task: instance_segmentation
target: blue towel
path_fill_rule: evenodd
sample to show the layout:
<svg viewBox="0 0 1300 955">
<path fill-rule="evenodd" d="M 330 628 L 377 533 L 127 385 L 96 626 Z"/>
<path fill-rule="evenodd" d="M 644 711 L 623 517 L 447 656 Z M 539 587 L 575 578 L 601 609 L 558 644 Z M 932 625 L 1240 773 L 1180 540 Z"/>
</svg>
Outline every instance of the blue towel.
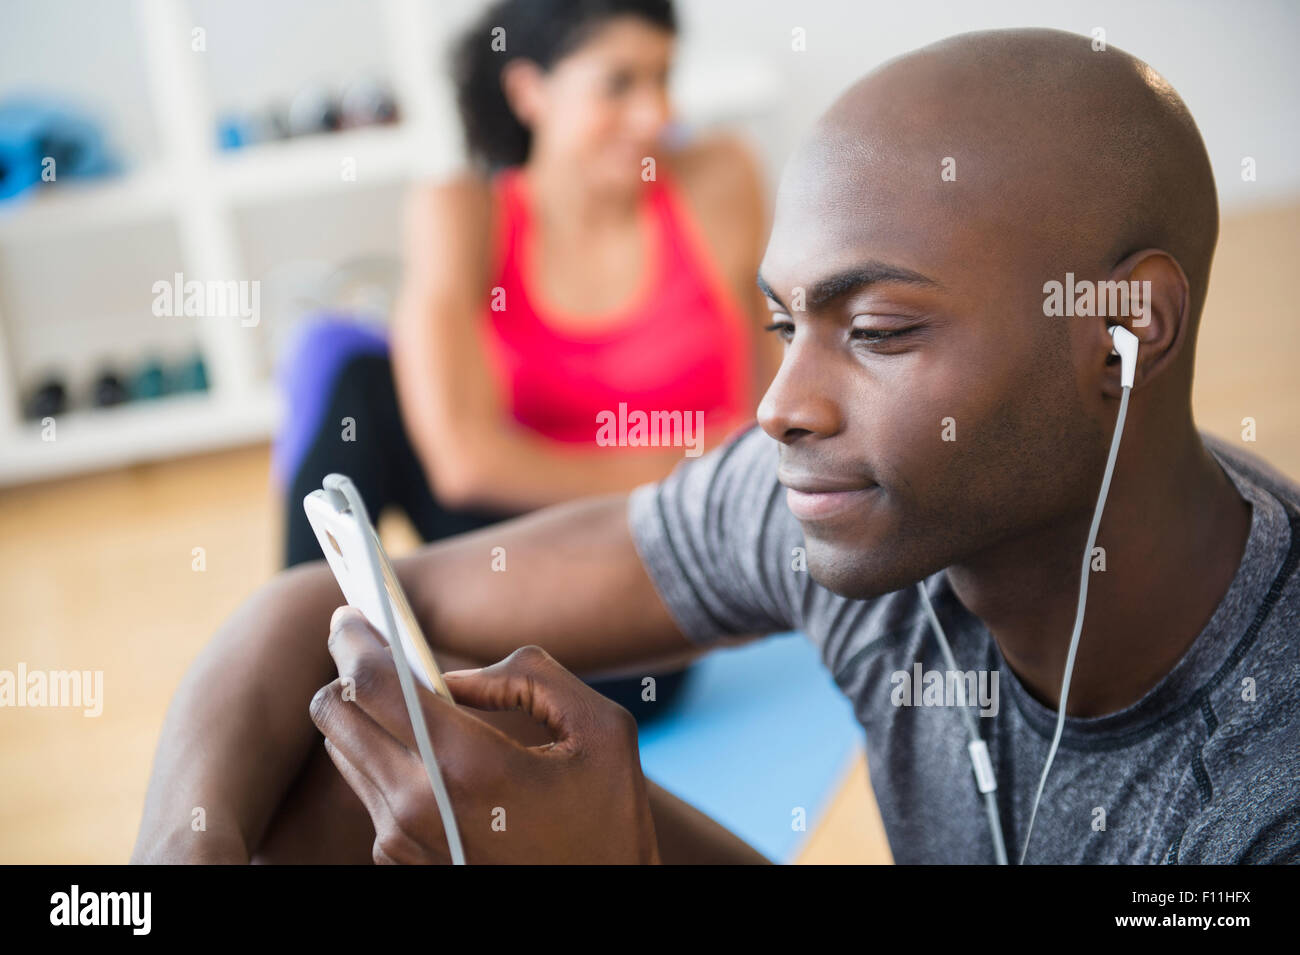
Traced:
<svg viewBox="0 0 1300 955">
<path fill-rule="evenodd" d="M 13 199 L 41 182 L 46 158 L 54 159 L 55 182 L 73 179 L 94 177 L 115 172 L 118 166 L 109 153 L 99 126 L 89 118 L 64 105 L 32 99 L 11 98 L 0 103 L 0 201 Z"/>
</svg>

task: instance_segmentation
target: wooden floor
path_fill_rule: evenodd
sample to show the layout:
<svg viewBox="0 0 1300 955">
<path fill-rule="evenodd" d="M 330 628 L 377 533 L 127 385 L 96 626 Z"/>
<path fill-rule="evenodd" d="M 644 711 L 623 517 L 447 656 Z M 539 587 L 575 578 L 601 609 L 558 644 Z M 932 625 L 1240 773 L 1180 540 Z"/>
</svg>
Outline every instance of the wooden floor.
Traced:
<svg viewBox="0 0 1300 955">
<path fill-rule="evenodd" d="M 151 465 L 0 492 L 0 668 L 103 670 L 106 705 L 97 719 L 60 709 L 0 708 L 0 863 L 124 863 L 133 844 L 152 753 L 167 703 L 184 669 L 219 623 L 279 565 L 279 506 L 268 482 L 268 450 L 260 447 Z M 1239 441 L 1242 417 L 1256 418 L 1259 441 L 1248 447 L 1291 476 L 1300 476 L 1300 313 L 1288 283 L 1300 250 L 1300 205 L 1225 222 L 1201 338 L 1194 408 L 1203 428 Z M 800 862 L 888 862 L 891 857 L 860 760 L 809 838 Z M 412 543 L 410 532 L 389 524 L 381 529 L 396 552 Z M 206 570 L 193 570 L 194 548 L 203 548 Z"/>
</svg>

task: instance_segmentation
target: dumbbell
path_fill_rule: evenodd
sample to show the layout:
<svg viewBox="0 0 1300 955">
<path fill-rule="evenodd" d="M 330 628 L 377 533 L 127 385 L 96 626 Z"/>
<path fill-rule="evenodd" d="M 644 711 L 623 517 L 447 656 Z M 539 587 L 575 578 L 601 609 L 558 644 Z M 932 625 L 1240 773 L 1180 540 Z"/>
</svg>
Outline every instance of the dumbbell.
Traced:
<svg viewBox="0 0 1300 955">
<path fill-rule="evenodd" d="M 289 133 L 293 136 L 308 135 L 323 132 L 330 132 L 339 129 L 341 124 L 341 111 L 338 103 L 326 89 L 316 86 L 308 86 L 299 91 L 290 102 L 287 119 Z"/>
<path fill-rule="evenodd" d="M 370 78 L 363 78 L 350 82 L 344 89 L 340 103 L 342 123 L 343 127 L 352 127 L 383 124 L 397 121 L 397 108 L 395 100 L 391 93 L 382 83 Z"/>
<path fill-rule="evenodd" d="M 130 396 L 127 388 L 117 373 L 113 369 L 104 368 L 96 378 L 93 384 L 91 392 L 91 400 L 94 407 L 109 407 L 126 402 Z"/>
<path fill-rule="evenodd" d="M 36 420 L 61 415 L 67 408 L 67 388 L 61 376 L 50 375 L 38 382 L 29 394 L 24 410 L 25 418 Z"/>
</svg>

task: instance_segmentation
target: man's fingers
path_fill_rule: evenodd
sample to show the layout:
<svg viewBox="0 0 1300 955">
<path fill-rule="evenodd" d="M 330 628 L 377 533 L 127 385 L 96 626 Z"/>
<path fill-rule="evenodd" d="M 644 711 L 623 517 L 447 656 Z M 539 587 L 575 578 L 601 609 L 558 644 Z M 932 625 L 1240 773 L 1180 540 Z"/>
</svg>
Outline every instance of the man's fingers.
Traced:
<svg viewBox="0 0 1300 955">
<path fill-rule="evenodd" d="M 331 622 L 329 649 L 335 661 L 339 676 L 350 689 L 349 696 L 371 719 L 412 751 L 416 748 L 409 715 L 406 709 L 395 661 L 390 650 L 381 636 L 359 611 L 347 607 L 337 610 Z M 417 680 L 417 693 L 427 693 Z"/>
<path fill-rule="evenodd" d="M 366 774 L 327 737 L 325 741 L 325 749 L 340 774 L 361 800 L 367 811 L 376 834 L 372 849 L 372 860 L 377 864 L 397 864 L 382 848 L 384 843 L 391 842 L 391 838 L 383 835 L 395 831 L 397 827 L 393 814 L 385 795 Z"/>
<path fill-rule="evenodd" d="M 376 724 L 412 752 L 418 751 L 411 720 L 402 692 L 395 660 L 380 635 L 358 610 L 340 607 L 333 620 L 328 644 L 349 699 Z M 510 739 L 505 734 L 443 700 L 420 684 L 414 674 L 415 688 L 435 752 L 441 757 L 445 750 L 449 759 L 464 746 Z"/>
<path fill-rule="evenodd" d="M 361 772 L 380 793 L 390 793 L 400 789 L 407 781 L 412 752 L 377 723 L 355 702 L 345 697 L 348 687 L 340 678 L 321 688 L 310 701 L 309 710 L 313 720 L 328 742 L 348 760 L 356 771 Z"/>
<path fill-rule="evenodd" d="M 377 837 L 372 852 L 373 861 L 377 865 L 399 865 L 386 851 L 381 842 Z"/>
<path fill-rule="evenodd" d="M 380 819 L 388 811 L 382 796 L 372 781 L 353 764 L 327 737 L 323 743 L 327 753 L 342 777 L 362 802 L 371 818 L 372 823 Z"/>
<path fill-rule="evenodd" d="M 528 646 L 519 649 L 498 663 L 479 669 L 445 674 L 448 685 L 458 703 L 482 710 L 521 709 L 550 730 L 560 749 L 586 737 L 594 726 L 607 719 L 616 720 L 626 712 L 589 687 L 539 647 Z"/>
<path fill-rule="evenodd" d="M 441 861 L 422 848 L 403 831 L 385 796 L 363 772 L 326 737 L 325 744 L 326 751 L 344 779 L 362 801 L 370 817 L 376 833 L 372 849 L 372 860 L 377 864 L 401 864 L 411 862 Z"/>
</svg>

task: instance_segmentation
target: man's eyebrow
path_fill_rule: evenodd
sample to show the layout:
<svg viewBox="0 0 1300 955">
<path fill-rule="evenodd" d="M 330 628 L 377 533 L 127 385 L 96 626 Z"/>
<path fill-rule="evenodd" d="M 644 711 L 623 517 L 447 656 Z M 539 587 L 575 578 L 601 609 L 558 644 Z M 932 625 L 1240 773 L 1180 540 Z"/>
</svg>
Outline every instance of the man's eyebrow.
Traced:
<svg viewBox="0 0 1300 955">
<path fill-rule="evenodd" d="M 937 289 L 943 289 L 942 283 L 920 273 L 901 267 L 873 261 L 861 264 L 821 279 L 806 290 L 806 308 L 816 308 L 851 291 L 878 283 L 897 283 Z M 760 273 L 756 278 L 757 285 L 762 292 L 778 304 L 784 304 Z"/>
</svg>

